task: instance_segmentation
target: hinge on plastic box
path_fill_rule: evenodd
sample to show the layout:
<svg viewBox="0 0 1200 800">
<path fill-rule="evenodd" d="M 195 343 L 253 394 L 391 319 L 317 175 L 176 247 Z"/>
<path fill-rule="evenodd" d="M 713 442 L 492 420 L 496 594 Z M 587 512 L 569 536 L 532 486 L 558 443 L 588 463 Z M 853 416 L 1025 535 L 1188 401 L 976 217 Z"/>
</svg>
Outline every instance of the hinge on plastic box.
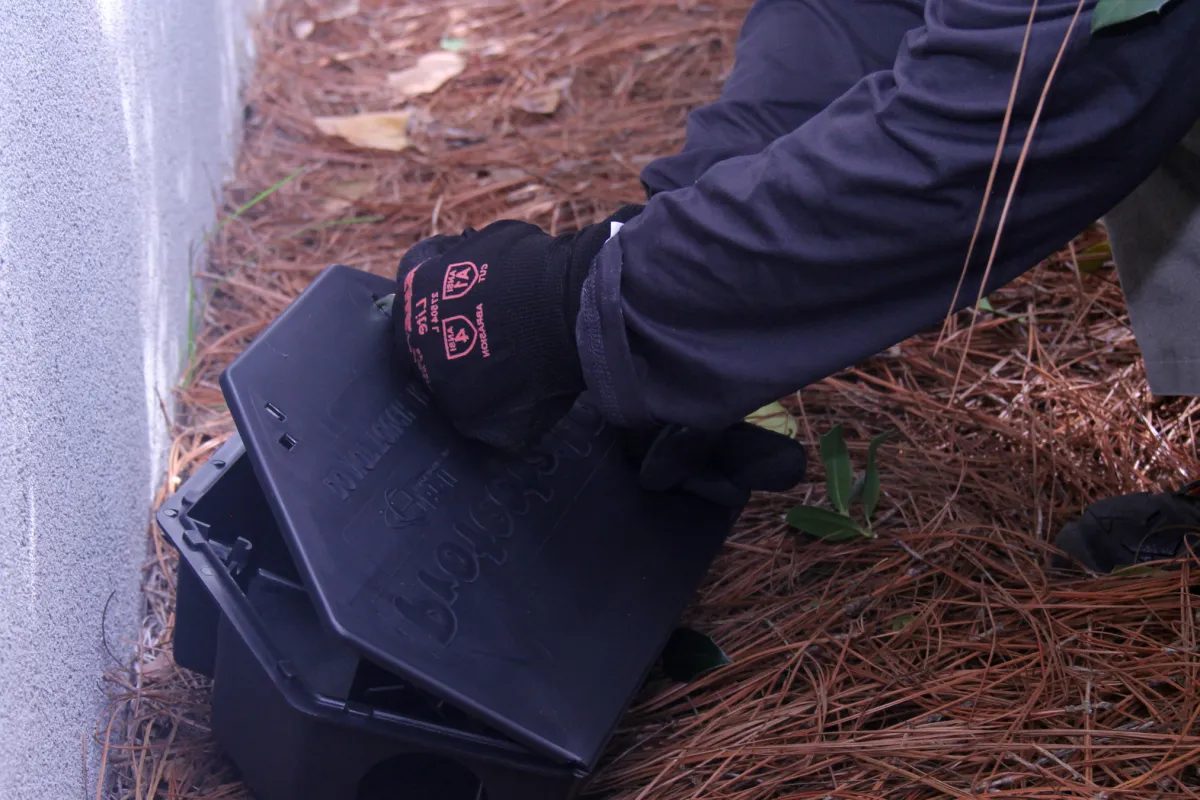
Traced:
<svg viewBox="0 0 1200 800">
<path fill-rule="evenodd" d="M 376 308 L 388 317 L 392 315 L 395 297 L 394 293 L 381 297 L 373 293 L 372 298 L 375 303 Z"/>
<path fill-rule="evenodd" d="M 225 564 L 231 575 L 237 576 L 248 564 L 253 545 L 250 541 L 240 536 L 236 541 L 231 551 L 225 561 Z"/>
<path fill-rule="evenodd" d="M 185 529 L 183 536 L 183 540 L 188 547 L 194 550 L 200 549 L 206 540 L 198 531 L 191 529 Z"/>
</svg>

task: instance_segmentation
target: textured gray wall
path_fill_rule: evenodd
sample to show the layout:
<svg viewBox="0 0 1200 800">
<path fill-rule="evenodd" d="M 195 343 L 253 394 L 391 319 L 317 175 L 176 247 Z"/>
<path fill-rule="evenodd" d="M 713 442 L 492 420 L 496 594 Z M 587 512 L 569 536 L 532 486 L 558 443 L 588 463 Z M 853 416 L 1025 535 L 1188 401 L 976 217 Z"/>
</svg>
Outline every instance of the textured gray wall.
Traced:
<svg viewBox="0 0 1200 800">
<path fill-rule="evenodd" d="M 97 766 L 93 749 L 85 788 L 82 739 L 91 735 L 102 708 L 101 672 L 111 663 L 101 643 L 101 616 L 106 600 L 115 592 L 107 622 L 108 640 L 119 655 L 127 653 L 139 630 L 139 568 L 144 560 L 149 499 L 161 478 L 168 432 L 156 395 L 170 401 L 186 343 L 189 246 L 199 241 L 215 214 L 214 199 L 228 170 L 241 112 L 237 79 L 246 54 L 247 0 L 0 0 L 0 799 L 57 800 L 94 796 Z"/>
</svg>

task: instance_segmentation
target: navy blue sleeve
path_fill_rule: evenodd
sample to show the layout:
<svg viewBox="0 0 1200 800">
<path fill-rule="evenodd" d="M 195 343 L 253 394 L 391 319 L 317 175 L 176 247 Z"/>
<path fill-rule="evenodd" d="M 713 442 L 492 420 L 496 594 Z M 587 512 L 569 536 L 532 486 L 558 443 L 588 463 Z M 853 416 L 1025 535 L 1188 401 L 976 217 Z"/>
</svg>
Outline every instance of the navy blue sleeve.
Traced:
<svg viewBox="0 0 1200 800">
<path fill-rule="evenodd" d="M 981 205 L 1029 16 L 1028 3 L 991 0 L 927 0 L 923 26 L 907 33 L 891 69 L 868 74 L 818 114 L 759 153 L 715 163 L 692 185 L 653 196 L 644 212 L 605 245 L 585 285 L 576 333 L 589 388 L 611 420 L 631 427 L 664 420 L 701 427 L 723 427 L 761 406 L 865 358 L 943 319 L 949 308 Z M 1111 35 L 1090 36 L 1091 0 L 1076 24 L 1041 120 L 1005 231 L 991 284 L 1009 283 L 1101 216 L 1146 178 L 1200 115 L 1200 0 L 1177 0 L 1166 15 Z M 1041 90 L 1077 8 L 1074 0 L 1042 0 L 1034 23 L 1011 132 L 980 245 L 958 306 L 974 302 L 1006 188 Z"/>
<path fill-rule="evenodd" d="M 734 65 L 716 101 L 693 110 L 688 116 L 685 145 L 680 153 L 656 159 L 642 171 L 643 184 L 650 194 L 691 186 L 711 166 L 733 157 L 759 153 L 774 140 L 800 127 L 868 74 L 891 67 L 905 32 L 921 25 L 924 0 L 755 0 L 739 31 Z"/>
</svg>

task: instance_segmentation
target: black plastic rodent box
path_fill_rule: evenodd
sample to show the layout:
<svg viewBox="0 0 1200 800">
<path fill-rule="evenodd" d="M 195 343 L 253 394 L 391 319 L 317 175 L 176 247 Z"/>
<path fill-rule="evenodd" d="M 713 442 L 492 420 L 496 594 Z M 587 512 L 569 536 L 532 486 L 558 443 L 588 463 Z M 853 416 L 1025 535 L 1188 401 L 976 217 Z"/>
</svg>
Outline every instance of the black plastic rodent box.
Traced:
<svg viewBox="0 0 1200 800">
<path fill-rule="evenodd" d="M 221 385 L 239 431 L 158 512 L 158 524 L 180 551 L 175 649 L 177 663 L 213 677 L 213 730 L 260 800 L 553 800 L 576 797 L 734 522 L 732 512 L 687 494 L 644 492 L 614 433 L 582 402 L 539 446 L 516 458 L 459 437 L 438 415 L 419 382 L 398 366 L 388 318 L 374 300 L 394 290 L 392 281 L 336 265 L 328 269 L 226 369 Z"/>
</svg>

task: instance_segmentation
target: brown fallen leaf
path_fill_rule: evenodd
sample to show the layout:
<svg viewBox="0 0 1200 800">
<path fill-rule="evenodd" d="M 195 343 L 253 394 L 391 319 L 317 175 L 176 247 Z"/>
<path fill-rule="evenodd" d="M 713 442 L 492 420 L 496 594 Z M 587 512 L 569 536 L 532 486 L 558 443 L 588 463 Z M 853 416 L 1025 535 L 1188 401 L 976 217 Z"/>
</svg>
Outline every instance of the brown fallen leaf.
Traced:
<svg viewBox="0 0 1200 800">
<path fill-rule="evenodd" d="M 301 40 L 306 39 L 314 32 L 316 25 L 314 21 L 309 19 L 301 19 L 294 24 L 293 28 L 293 32 L 296 37 Z"/>
<path fill-rule="evenodd" d="M 497 39 L 489 39 L 484 44 L 480 52 L 480 56 L 494 56 L 506 54 L 508 52 L 509 46 L 507 42 Z"/>
<path fill-rule="evenodd" d="M 166 678 L 175 672 L 176 668 L 173 659 L 169 656 L 164 654 L 158 656 L 152 661 L 141 666 L 140 672 L 144 679 L 150 681 L 157 681 Z"/>
<path fill-rule="evenodd" d="M 558 85 L 550 85 L 532 91 L 518 97 L 512 102 L 513 107 L 533 114 L 550 115 L 556 111 L 562 101 L 562 87 Z"/>
<path fill-rule="evenodd" d="M 506 197 L 506 202 L 513 205 L 531 200 L 538 196 L 541 186 L 535 183 L 531 183 L 509 193 Z"/>
<path fill-rule="evenodd" d="M 486 175 L 480 181 L 485 185 L 508 184 L 523 180 L 529 179 L 530 174 L 527 170 L 518 168 L 497 168 L 488 170 Z"/>
<path fill-rule="evenodd" d="M 351 17 L 359 12 L 359 0 L 344 0 L 328 11 L 318 16 L 314 19 L 303 18 L 294 23 L 292 30 L 297 39 L 307 40 L 314 32 L 318 23 L 327 23 Z"/>
<path fill-rule="evenodd" d="M 656 47 L 648 51 L 643 52 L 640 56 L 641 63 L 652 63 L 672 54 L 678 49 L 678 45 L 669 45 L 671 46 Z"/>
<path fill-rule="evenodd" d="M 324 199 L 321 203 L 322 208 L 328 213 L 333 214 L 342 212 L 350 208 L 365 197 L 375 191 L 377 185 L 375 180 L 368 179 L 339 181 L 330 187 L 331 197 Z"/>
<path fill-rule="evenodd" d="M 412 145 L 408 136 L 408 128 L 411 112 L 404 110 L 399 111 L 328 117 L 318 117 L 314 119 L 315 126 L 325 135 L 339 137 L 354 145 L 365 148 L 400 152 Z"/>
<path fill-rule="evenodd" d="M 323 22 L 327 22 L 345 19 L 359 13 L 359 0 L 340 0 L 340 2 L 336 2 L 329 10 L 318 16 L 318 21 Z"/>
<path fill-rule="evenodd" d="M 457 53 L 446 51 L 435 51 L 419 57 L 415 66 L 401 71 L 390 73 L 388 77 L 389 85 L 403 96 L 413 96 L 427 94 L 434 92 L 448 81 L 461 73 L 465 67 L 465 59 Z"/>
</svg>

